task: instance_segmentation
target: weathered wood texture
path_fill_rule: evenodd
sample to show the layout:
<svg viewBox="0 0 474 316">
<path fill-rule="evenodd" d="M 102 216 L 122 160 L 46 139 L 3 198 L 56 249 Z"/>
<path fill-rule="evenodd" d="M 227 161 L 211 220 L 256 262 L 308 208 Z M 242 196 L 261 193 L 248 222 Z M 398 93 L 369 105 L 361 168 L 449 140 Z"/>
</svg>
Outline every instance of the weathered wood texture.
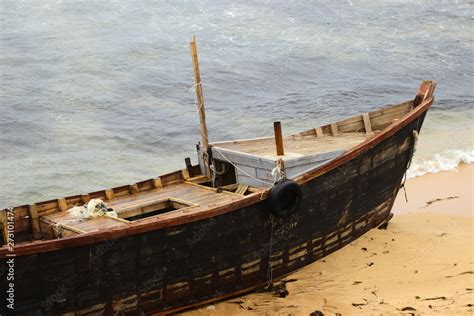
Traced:
<svg viewBox="0 0 474 316">
<path fill-rule="evenodd" d="M 152 190 L 144 192 L 112 201 L 108 201 L 108 206 L 112 207 L 120 219 L 134 216 L 145 213 L 154 209 L 158 209 L 160 202 L 167 201 L 176 201 L 184 203 L 184 207 L 179 208 L 175 215 L 178 216 L 189 211 L 198 212 L 217 205 L 226 205 L 240 199 L 240 197 L 228 192 L 217 193 L 214 189 L 185 182 L 173 184 L 158 190 Z M 54 229 L 55 225 L 61 225 L 60 229 L 65 225 L 87 232 L 124 227 L 131 223 L 124 220 L 118 220 L 114 218 L 101 216 L 88 219 L 79 218 L 69 212 L 56 212 L 40 216 L 41 230 L 44 238 L 48 239 L 55 238 Z M 166 216 L 170 215 L 169 211 Z"/>
<path fill-rule="evenodd" d="M 125 201 L 129 199 L 134 199 L 144 194 L 151 193 L 153 194 L 156 189 L 166 188 L 192 179 L 186 179 L 182 170 L 178 170 L 159 177 L 138 182 L 134 184 L 121 186 L 109 189 L 93 192 L 87 194 L 70 196 L 63 198 L 35 203 L 33 211 L 33 216 L 30 215 L 31 209 L 31 205 L 24 205 L 13 208 L 14 218 L 15 244 L 19 244 L 29 242 L 38 237 L 35 213 L 39 218 L 65 211 L 75 206 L 80 206 L 92 199 L 100 198 L 109 204 L 120 203 L 120 201 Z M 192 174 L 199 176 L 200 166 L 191 166 Z M 0 210 L 0 215 L 4 214 L 7 210 Z M 42 227 L 41 220 L 39 220 L 40 227 Z"/>
<path fill-rule="evenodd" d="M 277 157 L 275 150 L 275 139 L 271 138 L 260 139 L 252 142 L 247 141 L 243 142 L 233 142 L 213 143 L 212 147 L 222 148 L 240 152 L 255 156 L 274 160 L 279 158 L 290 159 L 307 155 L 314 155 L 319 153 L 323 153 L 335 151 L 346 150 L 359 144 L 367 139 L 366 133 L 353 133 L 341 133 L 334 136 L 317 137 L 313 136 L 291 136 L 284 139 L 285 149 L 285 156 Z"/>
<path fill-rule="evenodd" d="M 266 283 L 270 265 L 275 279 L 333 252 L 382 222 L 388 216 L 413 150 L 413 130 L 420 130 L 424 115 L 362 154 L 354 157 L 337 168 L 329 171 L 303 184 L 303 199 L 300 211 L 289 219 L 272 218 L 264 201 L 228 213 L 186 224 L 78 247 L 69 248 L 32 255 L 19 256 L 15 258 L 15 272 L 16 314 L 29 315 L 37 311 L 50 315 L 74 311 L 78 314 L 110 315 L 120 312 L 124 315 L 149 314 L 154 312 L 175 310 L 226 295 L 247 290 Z M 6 277 L 1 277 L 1 288 L 6 288 Z M 8 314 L 3 303 L 0 312 Z M 2 272 L 7 267 L 3 258 Z"/>
<path fill-rule="evenodd" d="M 274 133 L 276 148 L 276 155 L 279 156 L 283 156 L 284 154 L 284 148 L 283 135 L 282 131 L 281 122 L 274 122 Z"/>
<path fill-rule="evenodd" d="M 277 164 L 277 160 L 272 158 L 260 157 L 251 154 L 212 146 L 212 157 L 216 161 L 226 162 L 231 161 L 234 167 L 235 177 L 238 183 L 255 187 L 271 187 L 274 182 L 272 172 Z M 325 164 L 336 157 L 344 153 L 344 150 L 340 150 L 309 155 L 287 155 L 280 158 L 284 163 L 285 169 L 285 173 L 288 178 L 293 178 L 308 170 L 316 168 L 321 165 Z"/>
</svg>

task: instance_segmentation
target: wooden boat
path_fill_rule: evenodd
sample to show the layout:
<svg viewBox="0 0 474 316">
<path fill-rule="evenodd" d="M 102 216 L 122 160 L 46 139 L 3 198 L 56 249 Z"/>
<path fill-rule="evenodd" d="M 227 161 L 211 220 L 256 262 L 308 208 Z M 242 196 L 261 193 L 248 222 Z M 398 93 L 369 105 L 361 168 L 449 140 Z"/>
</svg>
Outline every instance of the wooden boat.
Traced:
<svg viewBox="0 0 474 316">
<path fill-rule="evenodd" d="M 3 246 L 0 250 L 3 275 L 1 279 L 3 302 L 13 302 L 16 315 L 30 315 L 40 311 L 45 315 L 93 315 L 169 313 L 253 290 L 266 285 L 341 248 L 371 229 L 387 223 L 391 217 L 390 211 L 412 157 L 418 135 L 426 113 L 433 102 L 434 81 L 422 81 L 415 99 L 282 138 L 278 123 L 275 137 L 207 144 L 207 138 L 197 147 L 200 164 L 192 165 L 187 158 L 185 169 L 129 185 L 6 209 L 1 212 Z M 69 209 L 89 203 L 100 198 L 118 217 L 105 212 L 99 216 L 82 218 Z M 203 112 L 202 90 L 198 70 L 196 75 L 198 103 Z M 3 303 L 0 308 L 2 315 L 11 312 L 10 306 Z M 13 273 L 14 281 L 6 278 Z"/>
</svg>

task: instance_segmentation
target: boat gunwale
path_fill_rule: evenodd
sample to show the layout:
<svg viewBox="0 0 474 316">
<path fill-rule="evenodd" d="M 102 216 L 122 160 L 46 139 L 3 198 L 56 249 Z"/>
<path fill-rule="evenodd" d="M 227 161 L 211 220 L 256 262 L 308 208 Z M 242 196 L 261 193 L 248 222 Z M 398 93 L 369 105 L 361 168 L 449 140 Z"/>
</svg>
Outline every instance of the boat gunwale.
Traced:
<svg viewBox="0 0 474 316">
<path fill-rule="evenodd" d="M 11 252 L 7 245 L 0 247 L 0 258 L 4 258 L 10 256 L 21 256 L 47 252 L 90 244 L 123 237 L 140 234 L 159 229 L 181 225 L 209 218 L 240 209 L 265 200 L 271 188 L 259 188 L 255 192 L 243 197 L 241 199 L 225 205 L 213 207 L 198 213 L 194 213 L 182 214 L 173 218 L 155 218 L 149 221 L 132 223 L 124 227 L 120 227 L 108 230 L 102 230 L 80 234 L 60 239 L 46 240 L 38 240 L 20 244 L 15 246 Z M 429 96 L 424 99 L 420 104 L 412 108 L 398 120 L 393 122 L 378 133 L 345 152 L 340 156 L 332 160 L 326 164 L 318 167 L 299 176 L 294 179 L 300 185 L 312 180 L 336 168 L 369 150 L 390 137 L 426 112 L 433 103 L 435 97 Z"/>
</svg>

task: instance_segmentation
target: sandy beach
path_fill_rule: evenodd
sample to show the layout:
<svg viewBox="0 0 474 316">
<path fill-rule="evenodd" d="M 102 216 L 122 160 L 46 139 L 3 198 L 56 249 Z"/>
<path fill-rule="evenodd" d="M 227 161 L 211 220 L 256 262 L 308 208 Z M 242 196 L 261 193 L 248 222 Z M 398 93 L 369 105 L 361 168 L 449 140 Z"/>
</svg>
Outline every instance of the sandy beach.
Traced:
<svg viewBox="0 0 474 316">
<path fill-rule="evenodd" d="M 393 209 L 395 215 L 386 230 L 373 230 L 351 244 L 320 261 L 308 266 L 285 278 L 289 296 L 282 298 L 270 293 L 253 293 L 183 313 L 187 315 L 380 315 L 420 314 L 459 315 L 472 315 L 474 302 L 473 193 L 473 165 L 461 165 L 458 170 L 426 175 L 408 180 L 406 184 L 408 204 L 405 200 L 404 191 L 400 191 Z"/>
</svg>

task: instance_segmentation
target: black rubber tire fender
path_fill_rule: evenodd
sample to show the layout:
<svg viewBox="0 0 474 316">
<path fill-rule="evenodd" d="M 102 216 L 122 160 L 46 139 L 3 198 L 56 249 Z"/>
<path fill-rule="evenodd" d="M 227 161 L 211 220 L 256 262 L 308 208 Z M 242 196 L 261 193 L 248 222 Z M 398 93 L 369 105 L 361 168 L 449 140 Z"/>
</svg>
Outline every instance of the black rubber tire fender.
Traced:
<svg viewBox="0 0 474 316">
<path fill-rule="evenodd" d="M 300 186 L 295 182 L 289 179 L 283 179 L 274 185 L 271 189 L 268 197 L 268 201 L 271 212 L 276 216 L 285 218 L 291 216 L 297 212 L 298 212 L 301 203 L 302 195 L 302 190 Z"/>
</svg>

